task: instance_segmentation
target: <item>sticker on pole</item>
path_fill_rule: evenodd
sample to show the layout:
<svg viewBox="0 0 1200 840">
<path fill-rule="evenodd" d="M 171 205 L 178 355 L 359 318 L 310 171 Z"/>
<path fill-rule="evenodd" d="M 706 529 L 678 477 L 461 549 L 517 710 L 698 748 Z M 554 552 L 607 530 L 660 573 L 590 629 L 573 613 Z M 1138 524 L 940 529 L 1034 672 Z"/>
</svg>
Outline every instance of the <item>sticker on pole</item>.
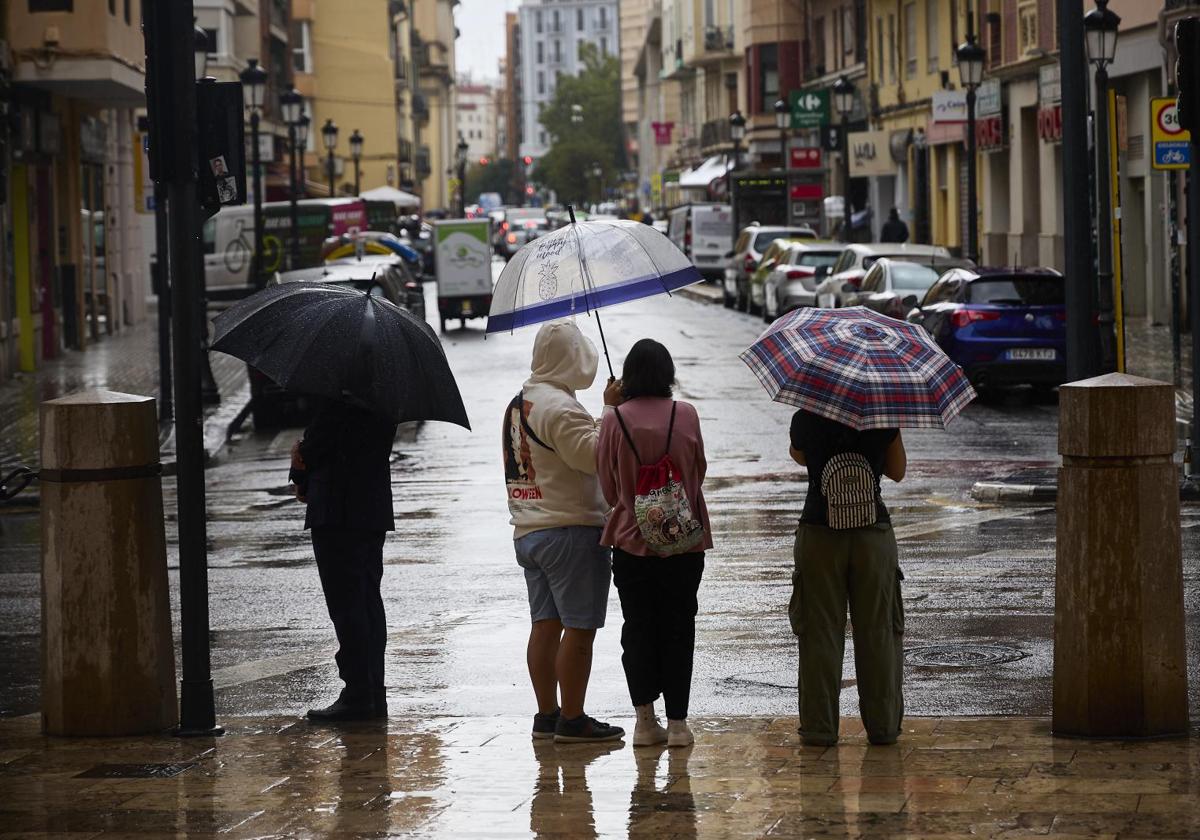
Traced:
<svg viewBox="0 0 1200 840">
<path fill-rule="evenodd" d="M 1168 170 L 1185 169 L 1189 167 L 1192 153 L 1190 133 L 1179 124 L 1176 98 L 1161 97 L 1151 99 L 1151 132 L 1153 148 L 1152 167 L 1157 170 Z"/>
</svg>

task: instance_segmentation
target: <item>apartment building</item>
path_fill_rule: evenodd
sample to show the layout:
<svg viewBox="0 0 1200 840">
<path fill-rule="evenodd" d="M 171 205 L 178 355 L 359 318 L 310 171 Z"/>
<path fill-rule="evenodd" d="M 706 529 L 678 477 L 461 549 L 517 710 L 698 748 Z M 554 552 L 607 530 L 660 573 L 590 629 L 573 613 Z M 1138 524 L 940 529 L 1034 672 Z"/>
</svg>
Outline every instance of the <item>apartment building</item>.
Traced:
<svg viewBox="0 0 1200 840">
<path fill-rule="evenodd" d="M 413 52 L 414 33 L 411 13 L 406 3 L 391 3 L 391 29 L 395 108 L 395 165 L 385 171 L 385 184 L 407 191 L 415 190 L 416 134 L 415 106 L 417 94 L 417 75 Z"/>
<path fill-rule="evenodd" d="M 460 82 L 457 87 L 456 100 L 456 135 L 466 141 L 468 147 L 467 156 L 469 160 L 476 161 L 486 158 L 490 160 L 497 157 L 497 122 L 496 93 L 492 86 Z"/>
<path fill-rule="evenodd" d="M 409 3 L 413 21 L 413 52 L 417 73 L 417 91 L 414 103 L 416 122 L 416 191 L 421 196 L 424 209 L 447 209 L 452 206 L 453 194 L 450 183 L 455 174 L 457 140 L 455 98 L 455 44 L 457 33 L 454 21 L 454 10 L 459 0 L 419 0 Z"/>
<path fill-rule="evenodd" d="M 647 10 L 646 21 L 633 70 L 636 86 L 636 166 L 637 176 L 636 201 L 640 208 L 660 212 L 667 202 L 668 184 L 673 185 L 671 192 L 678 192 L 678 176 L 681 165 L 679 137 L 682 124 L 679 81 L 663 77 L 662 12 L 663 0 L 653 0 Z"/>
<path fill-rule="evenodd" d="M 552 100 L 560 75 L 579 75 L 583 67 L 580 57 L 580 46 L 586 43 L 595 45 L 602 56 L 617 55 L 619 47 L 618 0 L 525 0 L 519 11 L 521 102 L 521 139 L 519 155 L 539 158 L 547 151 L 550 138 L 540 119 L 541 110 Z"/>
</svg>

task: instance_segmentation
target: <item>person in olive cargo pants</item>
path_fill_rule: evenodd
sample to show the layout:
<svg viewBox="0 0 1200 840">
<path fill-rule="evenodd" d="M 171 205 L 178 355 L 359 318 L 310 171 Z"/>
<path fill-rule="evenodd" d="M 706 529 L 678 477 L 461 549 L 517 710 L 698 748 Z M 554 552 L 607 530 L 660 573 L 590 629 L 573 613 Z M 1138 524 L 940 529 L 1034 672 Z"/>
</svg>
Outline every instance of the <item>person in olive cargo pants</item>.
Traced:
<svg viewBox="0 0 1200 840">
<path fill-rule="evenodd" d="M 809 470 L 809 487 L 795 542 L 793 586 L 788 615 L 799 646 L 799 694 L 800 734 L 805 745 L 833 745 L 838 740 L 839 700 L 848 605 L 852 622 L 860 712 L 871 744 L 891 744 L 897 741 L 903 716 L 902 671 L 904 619 L 897 548 L 889 516 L 880 496 L 880 475 L 900 482 L 906 471 L 906 456 L 899 429 L 859 431 L 801 410 L 792 418 L 790 455 Z"/>
</svg>

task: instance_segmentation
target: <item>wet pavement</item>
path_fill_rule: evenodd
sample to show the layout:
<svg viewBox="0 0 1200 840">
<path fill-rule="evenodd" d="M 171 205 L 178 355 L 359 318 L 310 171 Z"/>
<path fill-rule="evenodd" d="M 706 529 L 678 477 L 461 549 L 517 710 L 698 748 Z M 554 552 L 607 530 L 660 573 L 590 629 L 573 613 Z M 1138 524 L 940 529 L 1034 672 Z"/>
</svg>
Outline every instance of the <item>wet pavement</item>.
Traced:
<svg viewBox="0 0 1200 840">
<path fill-rule="evenodd" d="M 843 722 L 844 743 L 834 748 L 801 747 L 791 718 L 709 718 L 694 721 L 697 743 L 685 749 L 531 742 L 524 718 L 399 719 L 327 730 L 288 718 L 229 718 L 225 738 L 56 739 L 39 736 L 35 717 L 0 720 L 0 837 L 66 836 L 383 837 L 579 838 L 870 837 L 957 838 L 1183 838 L 1200 836 L 1200 731 L 1185 740 L 1135 743 L 1070 741 L 1050 737 L 1046 720 L 941 718 L 908 721 L 898 746 L 870 747 L 853 721 Z"/>
</svg>

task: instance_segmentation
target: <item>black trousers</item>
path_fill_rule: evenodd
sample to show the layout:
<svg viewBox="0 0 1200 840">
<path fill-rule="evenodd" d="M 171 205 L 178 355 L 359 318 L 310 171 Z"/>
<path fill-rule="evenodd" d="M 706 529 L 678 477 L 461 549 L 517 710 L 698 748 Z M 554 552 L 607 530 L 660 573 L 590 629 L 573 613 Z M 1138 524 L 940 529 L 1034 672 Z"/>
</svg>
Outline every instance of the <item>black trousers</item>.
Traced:
<svg viewBox="0 0 1200 840">
<path fill-rule="evenodd" d="M 387 635 L 384 609 L 380 591 L 383 567 L 382 552 L 386 532 L 319 527 L 311 529 L 311 538 L 328 610 L 339 644 L 336 660 L 341 678 L 346 683 L 347 693 L 357 698 L 368 699 L 384 688 L 384 652 Z"/>
<path fill-rule="evenodd" d="M 613 549 L 613 579 L 619 594 L 624 620 L 621 638 L 623 652 L 622 659 L 633 706 L 653 703 L 660 694 L 664 697 L 666 716 L 672 720 L 682 720 L 688 716 L 695 636 L 695 618 L 698 610 L 697 593 L 704 569 L 704 553 L 700 552 L 664 557 L 644 557 Z"/>
</svg>

